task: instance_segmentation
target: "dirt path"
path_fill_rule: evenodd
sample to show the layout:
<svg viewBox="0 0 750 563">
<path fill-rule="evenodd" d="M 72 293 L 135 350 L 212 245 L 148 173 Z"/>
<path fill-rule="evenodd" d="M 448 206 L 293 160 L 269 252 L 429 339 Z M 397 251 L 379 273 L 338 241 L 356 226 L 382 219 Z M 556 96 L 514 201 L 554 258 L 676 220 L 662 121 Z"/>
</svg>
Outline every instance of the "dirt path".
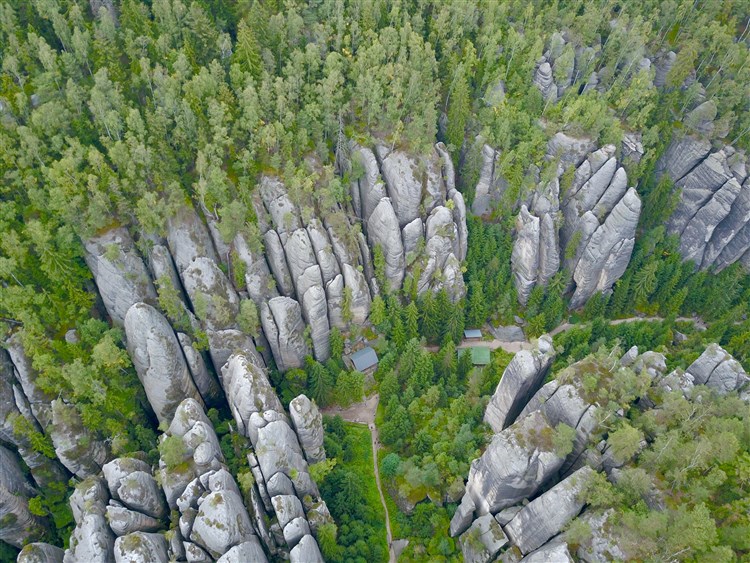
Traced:
<svg viewBox="0 0 750 563">
<path fill-rule="evenodd" d="M 389 563 L 396 563 L 397 558 L 394 548 L 388 508 L 386 504 L 379 473 L 378 458 L 378 451 L 380 448 L 379 435 L 377 427 L 375 423 L 375 417 L 378 405 L 379 398 L 379 394 L 373 394 L 372 396 L 361 402 L 344 409 L 337 407 L 330 407 L 323 410 L 323 414 L 332 415 L 332 416 L 339 415 L 346 421 L 363 424 L 367 424 L 371 435 L 371 443 L 373 458 L 373 468 L 378 491 L 385 515 L 386 530 L 389 553 Z"/>
</svg>

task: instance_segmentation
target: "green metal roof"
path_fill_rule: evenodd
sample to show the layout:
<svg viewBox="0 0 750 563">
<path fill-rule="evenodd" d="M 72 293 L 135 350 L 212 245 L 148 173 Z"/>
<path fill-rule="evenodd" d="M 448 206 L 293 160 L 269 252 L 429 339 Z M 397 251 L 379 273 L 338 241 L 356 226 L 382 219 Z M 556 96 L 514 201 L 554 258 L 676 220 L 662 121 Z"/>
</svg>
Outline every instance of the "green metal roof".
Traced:
<svg viewBox="0 0 750 563">
<path fill-rule="evenodd" d="M 472 363 L 475 365 L 488 365 L 490 362 L 490 348 L 482 346 L 471 347 Z"/>
</svg>

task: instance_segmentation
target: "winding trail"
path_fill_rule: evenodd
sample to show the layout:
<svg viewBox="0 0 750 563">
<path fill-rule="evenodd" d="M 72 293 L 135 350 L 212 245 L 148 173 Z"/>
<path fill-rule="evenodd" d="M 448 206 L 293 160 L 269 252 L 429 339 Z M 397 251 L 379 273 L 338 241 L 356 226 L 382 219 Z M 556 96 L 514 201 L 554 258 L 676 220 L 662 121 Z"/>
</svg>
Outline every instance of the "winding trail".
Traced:
<svg viewBox="0 0 750 563">
<path fill-rule="evenodd" d="M 341 416 L 345 421 L 367 425 L 371 435 L 371 443 L 373 458 L 373 469 L 380 498 L 385 514 L 386 533 L 389 552 L 389 563 L 396 563 L 397 557 L 392 535 L 389 513 L 381 483 L 378 464 L 378 452 L 380 448 L 379 435 L 375 420 L 380 395 L 376 393 L 366 399 L 347 408 L 329 407 L 323 410 L 323 414 Z"/>
</svg>

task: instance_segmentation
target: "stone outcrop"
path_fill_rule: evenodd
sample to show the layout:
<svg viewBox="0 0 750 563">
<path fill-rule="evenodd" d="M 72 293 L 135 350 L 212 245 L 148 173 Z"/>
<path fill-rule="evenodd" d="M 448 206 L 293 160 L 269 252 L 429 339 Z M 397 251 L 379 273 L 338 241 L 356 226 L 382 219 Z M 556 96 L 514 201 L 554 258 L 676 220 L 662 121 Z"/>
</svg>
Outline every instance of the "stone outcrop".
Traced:
<svg viewBox="0 0 750 563">
<path fill-rule="evenodd" d="M 169 421 L 173 417 L 175 410 L 182 400 L 189 396 L 201 402 L 201 398 L 192 379 L 183 355 L 182 349 L 168 321 L 156 309 L 145 303 L 136 303 L 129 309 L 125 319 L 125 331 L 127 339 L 127 347 L 150 404 L 159 421 Z"/>
<path fill-rule="evenodd" d="M 403 282 L 405 267 L 405 258 L 403 244 L 400 234 L 399 222 L 389 198 L 382 198 L 367 220 L 367 231 L 369 243 L 373 248 L 380 247 L 385 260 L 385 274 L 392 290 L 398 290 Z"/>
<path fill-rule="evenodd" d="M 476 187 L 474 199 L 472 203 L 472 212 L 476 215 L 485 215 L 491 212 L 499 201 L 507 186 L 505 181 L 496 170 L 497 161 L 499 158 L 499 153 L 479 139 L 477 139 L 479 158 L 481 160 L 479 180 Z"/>
<path fill-rule="evenodd" d="M 308 463 L 313 464 L 322 461 L 326 458 L 325 451 L 323 445 L 324 432 L 322 422 L 322 416 L 316 404 L 304 395 L 300 395 L 290 402 L 289 409 L 291 420 L 298 437 Z"/>
<path fill-rule="evenodd" d="M 551 443 L 547 443 L 539 437 L 551 432 L 552 428 L 542 414 L 536 411 L 495 435 L 482 456 L 472 462 L 466 486 L 466 494 L 471 497 L 478 515 L 498 512 L 504 508 L 511 506 L 535 493 L 560 469 L 564 461 L 554 453 Z M 463 532 L 458 528 L 457 533 Z"/>
<path fill-rule="evenodd" d="M 687 368 L 687 374 L 692 377 L 693 384 L 705 385 L 721 394 L 726 394 L 743 388 L 750 382 L 750 378 L 745 372 L 740 363 L 736 360 L 719 345 L 712 342 L 696 361 Z"/>
<path fill-rule="evenodd" d="M 501 527 L 492 515 L 488 514 L 476 519 L 471 526 L 460 538 L 460 542 L 463 556 L 466 563 L 488 563 L 494 560 L 499 551 L 508 543 L 508 538 Z"/>
<path fill-rule="evenodd" d="M 505 532 L 513 543 L 520 549 L 523 554 L 527 554 L 539 548 L 554 536 L 561 532 L 568 522 L 579 514 L 584 505 L 582 494 L 594 471 L 588 467 L 584 467 L 556 485 L 523 508 L 504 528 Z"/>
<path fill-rule="evenodd" d="M 80 478 L 98 474 L 109 456 L 109 448 L 105 442 L 97 439 L 84 425 L 76 406 L 65 404 L 60 398 L 51 402 L 52 422 L 49 428 L 49 435 L 55 448 L 55 455 L 70 472 Z"/>
<path fill-rule="evenodd" d="M 667 174 L 679 191 L 679 201 L 668 223 L 668 233 L 680 236 L 680 252 L 685 260 L 692 260 L 698 269 L 714 268 L 719 271 L 744 258 L 750 248 L 750 199 L 745 155 L 728 145 L 711 153 L 711 144 L 703 138 L 687 135 L 673 140 L 657 164 L 657 174 Z M 694 130 L 701 134 L 701 129 L 711 128 L 713 124 L 702 109 L 703 105 L 690 112 L 697 124 Z"/>
<path fill-rule="evenodd" d="M 288 297 L 276 297 L 263 304 L 260 313 L 261 322 L 278 367 L 282 372 L 289 369 L 302 367 L 305 357 L 311 353 L 303 335 L 304 331 L 301 308 L 298 302 Z"/>
<path fill-rule="evenodd" d="M 132 305 L 138 302 L 156 303 L 156 292 L 143 260 L 137 252 L 131 236 L 125 228 L 119 227 L 85 241 L 84 246 L 86 251 L 85 260 L 94 277 L 107 312 L 114 323 L 122 325 L 127 312 Z"/>
<path fill-rule="evenodd" d="M 501 379 L 485 411 L 484 420 L 494 432 L 500 432 L 513 423 L 526 405 L 542 384 L 555 357 L 555 353 L 550 336 L 543 335 L 537 342 L 534 350 L 522 350 L 515 355 L 504 371 Z"/>
<path fill-rule="evenodd" d="M 44 520 L 30 511 L 28 503 L 29 498 L 37 494 L 35 489 L 25 477 L 18 458 L 14 452 L 0 445 L 0 524 L 0 540 L 20 548 L 26 543 L 40 539 L 46 530 L 47 524 Z"/>
<path fill-rule="evenodd" d="M 115 537 L 105 519 L 106 505 L 109 498 L 106 486 L 100 478 L 94 477 L 89 477 L 77 485 L 70 499 L 71 507 L 76 525 L 70 539 L 70 547 L 65 551 L 64 563 L 75 563 L 79 561 L 89 561 L 93 563 L 103 563 L 112 561 Z"/>
<path fill-rule="evenodd" d="M 60 548 L 47 543 L 36 542 L 25 545 L 17 557 L 17 563 L 63 563 L 64 551 Z"/>
</svg>

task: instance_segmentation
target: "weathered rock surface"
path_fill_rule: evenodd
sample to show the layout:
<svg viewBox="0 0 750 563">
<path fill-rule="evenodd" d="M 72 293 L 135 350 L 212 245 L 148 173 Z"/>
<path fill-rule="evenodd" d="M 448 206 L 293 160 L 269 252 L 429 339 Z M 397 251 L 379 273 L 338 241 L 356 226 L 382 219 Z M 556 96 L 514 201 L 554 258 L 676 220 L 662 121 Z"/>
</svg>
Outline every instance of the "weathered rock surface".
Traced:
<svg viewBox="0 0 750 563">
<path fill-rule="evenodd" d="M 419 208 L 422 197 L 422 182 L 415 178 L 417 171 L 418 163 L 406 154 L 398 150 L 390 151 L 380 144 L 376 149 L 377 156 L 396 217 L 401 228 L 419 216 Z"/>
<path fill-rule="evenodd" d="M 161 490 L 150 472 L 142 471 L 134 471 L 121 479 L 117 492 L 118 497 L 127 507 L 157 519 L 164 518 L 167 514 L 167 507 Z"/>
<path fill-rule="evenodd" d="M 264 370 L 245 354 L 239 353 L 230 357 L 222 371 L 222 381 L 227 394 L 228 403 L 240 433 L 247 435 L 251 426 L 250 418 L 253 413 L 262 413 L 269 410 L 283 413 L 283 407 L 270 383 Z"/>
<path fill-rule="evenodd" d="M 508 538 L 501 527 L 492 515 L 488 514 L 476 519 L 468 530 L 461 536 L 460 541 L 463 555 L 465 563 L 488 563 L 493 560 L 499 552 L 508 542 Z"/>
<path fill-rule="evenodd" d="M 234 491 L 224 490 L 217 492 L 213 492 L 203 498 L 191 532 L 191 539 L 203 547 L 214 557 L 219 557 L 232 547 L 251 540 L 254 536 L 253 528 L 246 510 L 240 497 Z"/>
<path fill-rule="evenodd" d="M 275 230 L 269 230 L 264 235 L 264 243 L 265 251 L 269 266 L 278 286 L 280 293 L 285 296 L 291 296 L 294 292 L 294 287 L 282 244 L 278 234 Z"/>
<path fill-rule="evenodd" d="M 106 517 L 110 527 L 116 536 L 122 536 L 139 531 L 150 532 L 155 532 L 159 530 L 163 527 L 163 523 L 157 519 L 137 511 L 131 510 L 124 507 L 110 505 L 106 507 Z"/>
<path fill-rule="evenodd" d="M 276 297 L 263 304 L 260 315 L 262 325 L 277 365 L 282 372 L 289 369 L 302 367 L 305 356 L 309 355 L 310 351 L 303 335 L 304 331 L 304 324 L 302 318 L 301 308 L 298 302 L 288 297 Z"/>
<path fill-rule="evenodd" d="M 75 406 L 66 404 L 60 399 L 56 399 L 51 402 L 52 423 L 49 427 L 49 435 L 55 448 L 55 452 L 58 458 L 69 471 L 80 478 L 98 474 L 109 455 L 109 449 L 106 442 L 96 439 L 83 424 L 79 412 Z"/>
<path fill-rule="evenodd" d="M 322 416 L 316 404 L 304 395 L 299 395 L 290 402 L 289 409 L 291 420 L 298 437 L 308 463 L 312 464 L 324 460 L 326 456 L 323 446 L 324 433 L 322 423 Z"/>
<path fill-rule="evenodd" d="M 328 317 L 328 309 L 325 291 L 321 285 L 314 285 L 307 290 L 302 297 L 301 301 L 303 317 L 310 328 L 310 337 L 312 341 L 314 354 L 316 359 L 321 362 L 326 361 L 330 356 L 330 327 Z"/>
<path fill-rule="evenodd" d="M 495 205 L 499 200 L 505 187 L 504 182 L 496 173 L 496 164 L 499 154 L 493 148 L 488 145 L 484 144 L 481 149 L 481 164 L 479 181 L 476 187 L 474 200 L 472 204 L 472 212 L 476 215 L 484 215 L 492 211 Z"/>
<path fill-rule="evenodd" d="M 537 342 L 535 349 L 531 350 L 522 350 L 516 354 L 506 368 L 498 385 L 485 411 L 484 420 L 495 432 L 500 432 L 513 423 L 533 395 L 539 388 L 543 382 L 554 359 L 555 353 L 550 336 L 544 335 Z"/>
<path fill-rule="evenodd" d="M 28 499 L 37 493 L 25 477 L 16 454 L 10 450 L 0 446 L 0 524 L 0 540 L 19 548 L 28 542 L 40 539 L 44 533 L 46 524 L 43 519 L 35 515 L 29 510 Z"/>
<path fill-rule="evenodd" d="M 131 534 L 116 538 L 114 545 L 114 558 L 117 563 L 139 563 L 168 561 L 168 544 L 166 538 L 161 534 L 142 532 L 136 532 Z"/>
<path fill-rule="evenodd" d="M 70 546 L 64 557 L 64 563 L 76 563 L 80 561 L 85 561 L 95 563 L 107 563 L 112 561 L 115 537 L 107 523 L 104 515 L 108 497 L 104 483 L 101 479 L 94 477 L 89 477 L 77 485 L 75 490 L 70 499 L 71 508 L 76 522 L 76 526 L 70 538 Z"/>
<path fill-rule="evenodd" d="M 367 224 L 367 234 L 370 245 L 374 248 L 379 245 L 385 259 L 385 273 L 392 290 L 398 290 L 403 282 L 405 267 L 405 258 L 403 245 L 400 233 L 399 221 L 388 198 L 382 198 L 368 219 Z"/>
<path fill-rule="evenodd" d="M 138 254 L 132 239 L 125 228 L 116 228 L 90 239 L 83 244 L 86 250 L 85 260 L 93 275 L 108 314 L 115 324 L 122 325 L 127 311 L 134 303 L 145 302 L 156 303 L 157 294 L 142 258 Z"/>
<path fill-rule="evenodd" d="M 254 537 L 249 540 L 233 547 L 218 559 L 216 563 L 247 563 L 252 562 L 263 563 L 267 562 L 267 558 L 257 537 Z"/>
<path fill-rule="evenodd" d="M 232 248 L 238 261 L 242 263 L 244 268 L 244 274 L 245 288 L 248 292 L 248 296 L 257 304 L 266 299 L 269 299 L 278 295 L 276 284 L 262 250 L 252 248 L 242 234 L 238 234 L 233 241 Z"/>
<path fill-rule="evenodd" d="M 539 490 L 546 482 L 562 465 L 564 460 L 558 457 L 553 451 L 552 445 L 538 438 L 551 431 L 551 427 L 542 414 L 535 411 L 494 436 L 483 455 L 472 462 L 466 487 L 466 494 L 470 495 L 476 506 L 476 512 L 480 515 L 497 512 L 502 509 L 513 505 Z"/>
<path fill-rule="evenodd" d="M 717 344 L 711 343 L 694 363 L 687 368 L 687 373 L 692 377 L 695 384 L 706 385 L 721 394 L 726 394 L 744 387 L 750 380 L 739 362 Z"/>
<path fill-rule="evenodd" d="M 588 483 L 594 472 L 590 467 L 584 467 L 556 485 L 548 491 L 534 500 L 522 509 L 504 528 L 506 533 L 513 543 L 525 554 L 529 553 L 545 544 L 548 540 L 559 533 L 581 510 L 584 504 L 581 494 Z"/>
<path fill-rule="evenodd" d="M 64 551 L 60 548 L 47 543 L 36 542 L 28 544 L 22 549 L 17 558 L 17 563 L 63 563 Z"/>
<path fill-rule="evenodd" d="M 299 542 L 290 552 L 290 563 L 324 563 L 323 557 L 314 538 L 310 535 L 305 535 Z"/>
<path fill-rule="evenodd" d="M 136 303 L 129 310 L 125 317 L 125 331 L 127 339 L 127 347 L 150 404 L 160 422 L 171 420 L 177 407 L 184 398 L 190 397 L 203 402 L 191 377 L 179 343 L 169 323 L 156 309 L 144 303 Z"/>
<path fill-rule="evenodd" d="M 521 560 L 521 563 L 574 563 L 574 560 L 569 550 L 568 544 L 562 541 L 556 539 L 551 541 L 534 551 L 530 553 Z"/>
</svg>

